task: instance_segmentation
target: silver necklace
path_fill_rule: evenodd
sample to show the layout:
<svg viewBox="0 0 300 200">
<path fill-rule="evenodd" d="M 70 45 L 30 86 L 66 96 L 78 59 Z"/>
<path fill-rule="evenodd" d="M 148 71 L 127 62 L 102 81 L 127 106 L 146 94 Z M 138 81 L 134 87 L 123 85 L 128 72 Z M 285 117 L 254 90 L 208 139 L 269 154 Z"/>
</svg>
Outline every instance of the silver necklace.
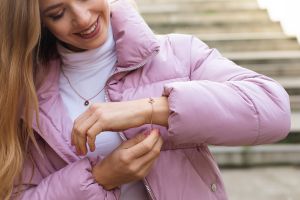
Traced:
<svg viewBox="0 0 300 200">
<path fill-rule="evenodd" d="M 63 69 L 61 69 L 63 76 L 65 77 L 69 84 L 71 88 L 80 98 L 84 100 L 84 105 L 87 106 L 90 104 L 90 100 L 94 99 L 97 96 L 103 91 L 106 86 L 105 84 L 104 87 L 97 93 L 93 96 L 89 98 L 86 98 L 81 95 L 80 94 L 73 86 L 71 83 L 70 79 L 67 77 Z"/>
</svg>

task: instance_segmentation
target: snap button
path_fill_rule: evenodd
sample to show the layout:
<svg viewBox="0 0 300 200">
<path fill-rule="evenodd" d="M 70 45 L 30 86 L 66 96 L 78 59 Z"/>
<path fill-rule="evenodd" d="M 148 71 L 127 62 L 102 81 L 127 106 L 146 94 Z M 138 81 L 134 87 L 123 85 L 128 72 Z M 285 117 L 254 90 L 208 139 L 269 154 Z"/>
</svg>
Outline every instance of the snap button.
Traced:
<svg viewBox="0 0 300 200">
<path fill-rule="evenodd" d="M 217 188 L 216 184 L 214 183 L 212 184 L 211 185 L 211 190 L 212 192 L 216 192 Z"/>
</svg>

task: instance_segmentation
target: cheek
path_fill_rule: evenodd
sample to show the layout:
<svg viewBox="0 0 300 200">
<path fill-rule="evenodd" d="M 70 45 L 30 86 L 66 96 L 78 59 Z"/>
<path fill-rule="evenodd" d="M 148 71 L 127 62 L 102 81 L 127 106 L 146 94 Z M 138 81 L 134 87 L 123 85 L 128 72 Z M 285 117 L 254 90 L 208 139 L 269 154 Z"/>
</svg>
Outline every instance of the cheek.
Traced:
<svg viewBox="0 0 300 200">
<path fill-rule="evenodd" d="M 49 25 L 47 26 L 50 32 L 58 39 L 64 41 L 68 41 L 68 38 L 70 30 L 68 24 L 64 23 L 59 23 L 61 24 Z"/>
<path fill-rule="evenodd" d="M 101 11 L 107 16 L 111 15 L 110 14 L 110 9 L 109 4 L 107 0 L 103 0 L 101 4 Z"/>
</svg>

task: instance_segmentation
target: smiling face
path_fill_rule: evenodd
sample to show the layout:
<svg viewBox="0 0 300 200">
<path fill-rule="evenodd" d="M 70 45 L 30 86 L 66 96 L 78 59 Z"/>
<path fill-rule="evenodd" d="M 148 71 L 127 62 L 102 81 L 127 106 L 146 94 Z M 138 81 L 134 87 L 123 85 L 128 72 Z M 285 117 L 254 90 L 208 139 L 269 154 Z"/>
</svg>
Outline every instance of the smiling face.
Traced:
<svg viewBox="0 0 300 200">
<path fill-rule="evenodd" d="M 96 48 L 102 45 L 105 41 L 107 37 L 108 28 L 109 24 L 110 16 L 109 6 L 107 0 L 39 0 L 40 6 L 41 18 L 43 23 L 54 36 L 59 40 L 67 47 L 72 50 L 77 51 L 92 49 Z"/>
</svg>

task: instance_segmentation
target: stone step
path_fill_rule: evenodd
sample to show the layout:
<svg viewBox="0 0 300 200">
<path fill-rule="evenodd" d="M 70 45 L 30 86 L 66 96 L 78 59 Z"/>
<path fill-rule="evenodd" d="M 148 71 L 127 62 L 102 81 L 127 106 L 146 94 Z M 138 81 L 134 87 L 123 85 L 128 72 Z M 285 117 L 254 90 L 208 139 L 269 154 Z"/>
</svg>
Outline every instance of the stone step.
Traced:
<svg viewBox="0 0 300 200">
<path fill-rule="evenodd" d="M 244 63 L 239 61 L 235 61 L 238 63 L 242 66 L 257 72 L 263 74 L 267 76 L 274 77 L 280 77 L 278 76 L 287 77 L 299 77 L 300 75 L 300 64 L 296 59 L 292 60 L 292 59 L 286 63 L 285 60 L 280 61 L 277 63 L 262 63 L 262 64 L 258 62 L 259 63 Z"/>
<path fill-rule="evenodd" d="M 292 112 L 292 119 L 291 132 L 295 134 L 300 134 L 300 112 Z"/>
<path fill-rule="evenodd" d="M 233 200 L 299 200 L 300 194 L 299 186 L 300 184 L 300 170 L 299 166 L 295 165 L 290 165 L 288 166 L 267 166 L 239 168 L 222 168 L 221 172 L 228 197 L 228 199 Z"/>
<path fill-rule="evenodd" d="M 233 23 L 214 23 L 212 24 L 204 22 L 201 25 L 201 22 L 186 24 L 168 24 L 170 23 L 162 24 L 154 24 L 148 23 L 149 25 L 155 33 L 159 34 L 176 33 L 183 33 L 196 35 L 200 34 L 219 33 L 247 33 L 251 32 L 255 33 L 268 32 L 282 33 L 282 29 L 279 23 L 277 22 L 272 23 L 261 21 L 263 22 Z"/>
<path fill-rule="evenodd" d="M 161 2 L 157 3 L 151 2 L 148 3 L 137 0 L 138 7 L 140 12 L 143 13 L 170 13 L 189 12 L 212 11 L 231 10 L 229 11 L 244 10 L 252 10 L 259 9 L 258 3 L 254 0 L 245 0 L 241 1 L 231 0 L 221 1 L 217 0 L 203 1 L 191 1 L 187 2 L 185 1 L 180 1 L 172 3 L 168 2 Z"/>
<path fill-rule="evenodd" d="M 300 78 L 298 77 L 276 77 L 278 78 L 273 78 L 286 88 L 297 88 L 299 87 L 300 89 Z"/>
<path fill-rule="evenodd" d="M 300 95 L 292 95 L 294 96 L 290 96 L 291 110 L 294 112 L 300 112 Z M 300 118 L 298 122 L 300 125 Z"/>
<path fill-rule="evenodd" d="M 177 4 L 196 3 L 194 2 L 201 3 L 205 3 L 209 1 L 209 2 L 213 1 L 218 2 L 229 2 L 227 1 L 236 2 L 245 2 L 254 1 L 252 0 L 135 0 L 139 5 L 155 3 L 156 4 L 166 3 Z"/>
<path fill-rule="evenodd" d="M 279 77 L 281 76 L 285 78 L 288 77 L 296 78 L 297 79 L 300 75 L 300 51 L 262 51 L 260 52 L 255 51 L 251 52 L 243 52 L 227 53 L 223 53 L 224 56 L 232 60 L 239 65 L 245 67 L 262 74 L 273 77 Z"/>
<path fill-rule="evenodd" d="M 273 78 L 277 81 L 285 88 L 289 95 L 293 96 L 298 95 L 300 95 L 300 81 L 299 77 L 275 77 Z"/>
<path fill-rule="evenodd" d="M 216 48 L 222 52 L 231 52 L 238 51 L 236 52 L 251 51 L 261 51 L 296 50 L 300 50 L 300 46 L 297 41 L 295 37 L 291 37 L 287 36 L 282 33 L 242 33 L 236 34 L 216 34 L 198 35 L 198 37 L 206 43 L 212 48 Z"/>
<path fill-rule="evenodd" d="M 272 27 L 273 24 L 277 24 L 271 21 L 267 17 L 266 19 L 254 20 L 250 18 L 246 18 L 244 19 L 239 19 L 233 20 L 231 21 L 226 19 L 220 20 L 200 20 L 196 19 L 190 20 L 185 20 L 185 19 L 166 21 L 149 21 L 147 22 L 149 26 L 155 29 L 170 28 L 168 29 L 181 28 L 195 28 L 199 27 L 204 28 L 208 27 L 221 26 L 225 28 L 246 25 L 250 28 L 255 25 L 266 26 Z"/>
<path fill-rule="evenodd" d="M 218 164 L 222 167 L 239 167 L 244 166 L 242 167 L 269 165 L 283 165 L 287 164 L 300 165 L 300 145 L 296 144 L 274 144 L 272 145 L 249 146 L 245 147 L 229 147 L 211 146 L 209 147 L 212 153 Z"/>
<path fill-rule="evenodd" d="M 300 112 L 300 95 L 292 95 L 291 97 L 290 95 L 291 110 L 294 112 Z M 300 124 L 300 121 L 297 122 Z"/>
<path fill-rule="evenodd" d="M 190 12 L 186 13 L 182 12 L 170 13 L 141 13 L 146 21 L 151 24 L 157 24 L 161 23 L 165 24 L 168 23 L 179 24 L 183 24 L 183 23 L 187 24 L 191 22 L 196 23 L 196 22 L 209 23 L 218 23 L 222 22 L 227 23 L 238 22 L 261 21 L 266 21 L 271 23 L 267 11 L 263 10 L 247 10 L 237 11 L 233 12 L 224 10 L 225 11 L 211 12 L 213 11 L 205 12 Z"/>
<path fill-rule="evenodd" d="M 240 64 L 265 64 L 269 63 L 274 64 L 279 62 L 280 63 L 284 63 L 289 64 L 290 62 L 294 63 L 296 61 L 300 61 L 300 51 L 268 51 L 260 52 L 254 51 L 252 52 L 240 52 L 224 53 L 224 56 L 230 59 L 235 61 Z"/>
</svg>

